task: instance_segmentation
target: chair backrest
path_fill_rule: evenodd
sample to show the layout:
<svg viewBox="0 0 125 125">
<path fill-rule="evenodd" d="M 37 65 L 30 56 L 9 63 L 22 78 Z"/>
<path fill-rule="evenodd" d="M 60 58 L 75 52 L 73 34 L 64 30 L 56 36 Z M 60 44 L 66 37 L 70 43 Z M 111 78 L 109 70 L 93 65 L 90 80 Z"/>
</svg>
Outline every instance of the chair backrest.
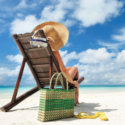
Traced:
<svg viewBox="0 0 125 125">
<path fill-rule="evenodd" d="M 18 47 L 24 58 L 25 58 L 28 65 L 32 73 L 39 88 L 44 88 L 44 87 L 49 85 L 50 83 L 50 78 L 51 72 L 55 73 L 56 72 L 60 72 L 60 69 L 57 61 L 49 45 L 45 48 L 41 48 L 33 47 L 30 45 L 30 41 L 31 37 L 33 34 L 33 32 L 29 33 L 21 34 L 14 34 L 13 37 Z M 39 30 L 39 36 L 45 38 L 46 38 L 46 36 L 43 31 L 44 30 Z M 57 82 L 60 83 L 57 85 L 61 85 L 61 82 Z M 65 80 L 63 76 L 64 82 Z M 65 85 L 64 83 L 64 87 L 65 89 Z M 53 71 L 50 71 L 51 70 Z M 54 83 L 54 80 L 53 81 Z"/>
</svg>

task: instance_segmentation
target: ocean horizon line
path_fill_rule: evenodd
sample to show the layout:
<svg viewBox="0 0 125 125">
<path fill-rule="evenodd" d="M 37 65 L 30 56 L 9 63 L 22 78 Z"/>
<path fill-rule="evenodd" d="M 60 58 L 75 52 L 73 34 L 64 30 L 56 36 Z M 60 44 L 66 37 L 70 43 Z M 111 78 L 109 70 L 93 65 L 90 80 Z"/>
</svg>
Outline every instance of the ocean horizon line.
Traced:
<svg viewBox="0 0 125 125">
<path fill-rule="evenodd" d="M 125 85 L 80 85 L 79 87 L 81 88 L 82 87 L 125 87 Z M 14 85 L 0 85 L 0 88 L 4 87 L 2 88 L 6 87 L 10 87 L 14 88 L 16 86 Z M 20 85 L 20 87 L 36 87 L 38 85 Z M 48 87 L 50 86 L 45 86 Z M 61 87 L 60 85 L 59 87 Z"/>
<path fill-rule="evenodd" d="M 125 84 L 121 85 L 116 84 L 114 85 L 94 85 L 88 84 L 90 85 L 79 85 L 82 86 L 89 86 L 94 87 L 99 86 L 97 87 L 101 86 L 100 87 L 104 86 L 104 87 L 108 86 L 112 86 L 110 87 L 115 86 L 125 86 Z M 38 85 L 20 85 L 20 87 L 36 87 Z M 15 87 L 15 85 L 0 85 L 0 87 Z"/>
</svg>

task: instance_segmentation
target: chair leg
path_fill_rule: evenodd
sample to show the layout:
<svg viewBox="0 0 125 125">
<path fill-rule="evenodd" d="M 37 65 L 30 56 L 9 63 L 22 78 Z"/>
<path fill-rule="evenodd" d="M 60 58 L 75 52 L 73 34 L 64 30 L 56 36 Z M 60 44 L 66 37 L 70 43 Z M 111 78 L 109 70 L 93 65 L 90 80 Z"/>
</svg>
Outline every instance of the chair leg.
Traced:
<svg viewBox="0 0 125 125">
<path fill-rule="evenodd" d="M 14 91 L 13 96 L 11 101 L 14 102 L 16 98 L 18 90 L 22 76 L 25 64 L 26 60 L 24 57 L 23 59 L 20 70 L 17 80 Z"/>
</svg>

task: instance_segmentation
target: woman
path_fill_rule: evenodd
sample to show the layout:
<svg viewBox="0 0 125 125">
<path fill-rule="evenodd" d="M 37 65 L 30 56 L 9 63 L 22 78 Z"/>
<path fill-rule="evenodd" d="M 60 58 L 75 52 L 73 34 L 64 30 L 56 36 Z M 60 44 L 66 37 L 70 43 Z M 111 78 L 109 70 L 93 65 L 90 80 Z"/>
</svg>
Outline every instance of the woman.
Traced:
<svg viewBox="0 0 125 125">
<path fill-rule="evenodd" d="M 79 83 L 77 81 L 73 81 L 74 78 L 78 79 L 79 77 L 79 75 L 77 67 L 73 66 L 75 67 L 68 67 L 66 68 L 61 58 L 59 51 L 57 50 L 58 51 L 53 51 L 54 54 L 57 60 L 61 71 L 65 73 L 69 82 L 75 85 L 77 88 L 75 88 L 75 103 L 78 104 L 79 102 L 78 98 L 79 96 Z"/>
<path fill-rule="evenodd" d="M 73 81 L 74 78 L 77 79 L 79 78 L 79 75 L 77 67 L 68 67 L 66 68 L 61 58 L 60 54 L 58 50 L 63 47 L 66 43 L 68 39 L 69 33 L 66 27 L 63 25 L 57 22 L 48 21 L 50 22 L 45 22 L 37 26 L 33 29 L 33 32 L 40 29 L 44 30 L 44 32 L 46 36 L 49 40 L 49 44 L 58 62 L 61 72 L 64 72 L 65 73 L 67 77 L 69 82 L 72 84 L 74 84 L 76 88 L 75 89 L 75 103 L 78 104 L 79 102 L 78 98 L 79 94 L 79 83 L 77 81 Z"/>
</svg>

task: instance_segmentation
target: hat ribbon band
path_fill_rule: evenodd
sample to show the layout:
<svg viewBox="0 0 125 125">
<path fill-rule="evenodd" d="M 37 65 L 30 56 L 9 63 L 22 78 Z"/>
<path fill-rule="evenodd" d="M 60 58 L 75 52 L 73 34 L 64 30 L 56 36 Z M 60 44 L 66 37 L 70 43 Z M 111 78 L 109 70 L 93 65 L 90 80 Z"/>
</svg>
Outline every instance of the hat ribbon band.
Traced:
<svg viewBox="0 0 125 125">
<path fill-rule="evenodd" d="M 41 40 L 37 39 L 31 39 L 31 41 L 35 41 L 40 42 L 48 43 L 48 40 L 46 41 Z"/>
</svg>

